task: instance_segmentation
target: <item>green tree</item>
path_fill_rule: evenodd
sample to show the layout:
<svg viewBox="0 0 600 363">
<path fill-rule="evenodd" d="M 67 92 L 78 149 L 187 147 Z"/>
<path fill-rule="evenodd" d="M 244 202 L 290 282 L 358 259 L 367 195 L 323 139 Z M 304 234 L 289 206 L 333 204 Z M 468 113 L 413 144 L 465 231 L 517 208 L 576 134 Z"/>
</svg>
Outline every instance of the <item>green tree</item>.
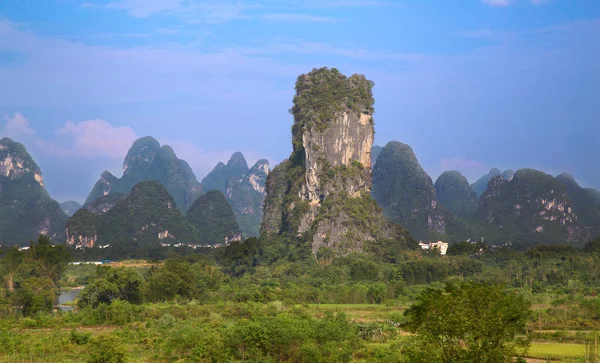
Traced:
<svg viewBox="0 0 600 363">
<path fill-rule="evenodd" d="M 40 277 L 49 277 L 55 284 L 59 281 L 62 275 L 71 259 L 65 245 L 52 245 L 49 237 L 44 235 L 40 235 L 37 242 L 32 242 L 31 247 L 26 259 L 34 264 L 34 274 Z"/>
<path fill-rule="evenodd" d="M 22 281 L 13 298 L 13 302 L 15 305 L 22 306 L 22 311 L 25 316 L 33 315 L 39 312 L 48 312 L 52 311 L 54 301 L 55 301 L 58 291 L 53 281 L 49 278 L 30 277 Z"/>
<path fill-rule="evenodd" d="M 0 271 L 5 281 L 7 290 L 10 293 L 14 292 L 14 279 L 19 267 L 23 260 L 23 255 L 15 245 L 7 251 L 4 256 L 0 262 Z"/>
<path fill-rule="evenodd" d="M 110 304 L 113 300 L 121 300 L 136 304 L 142 303 L 142 296 L 141 292 L 142 278 L 134 269 L 121 267 L 122 268 L 116 268 L 105 266 L 98 266 L 96 272 L 96 276 L 94 280 L 86 286 L 84 290 L 80 294 L 78 303 L 79 307 L 96 307 L 102 303 Z"/>
<path fill-rule="evenodd" d="M 407 330 L 417 334 L 419 345 L 436 354 L 439 361 L 444 362 L 504 362 L 518 354 L 518 347 L 527 348 L 527 342 L 516 339 L 516 335 L 523 331 L 530 313 L 529 306 L 523 297 L 506 291 L 502 286 L 470 283 L 448 284 L 444 290 L 430 288 L 421 294 L 414 305 L 405 312 L 406 321 L 404 325 Z"/>
</svg>

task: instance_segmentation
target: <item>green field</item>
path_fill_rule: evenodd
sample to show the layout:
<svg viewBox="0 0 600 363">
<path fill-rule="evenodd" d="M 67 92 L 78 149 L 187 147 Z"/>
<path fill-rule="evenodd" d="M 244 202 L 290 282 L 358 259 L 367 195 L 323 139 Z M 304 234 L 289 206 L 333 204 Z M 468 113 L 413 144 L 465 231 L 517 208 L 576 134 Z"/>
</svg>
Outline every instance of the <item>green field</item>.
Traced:
<svg viewBox="0 0 600 363">
<path fill-rule="evenodd" d="M 585 354 L 585 345 L 581 344 L 557 343 L 548 343 L 532 342 L 527 355 L 528 358 L 540 359 L 559 360 L 578 358 L 584 358 Z"/>
</svg>

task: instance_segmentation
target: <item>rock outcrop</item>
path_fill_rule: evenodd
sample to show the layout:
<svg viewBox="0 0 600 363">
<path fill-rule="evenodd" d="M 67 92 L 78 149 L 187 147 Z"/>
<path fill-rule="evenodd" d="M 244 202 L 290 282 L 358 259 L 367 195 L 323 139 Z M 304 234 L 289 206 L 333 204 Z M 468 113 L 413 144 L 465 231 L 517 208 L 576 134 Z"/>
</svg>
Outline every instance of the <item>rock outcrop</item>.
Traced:
<svg viewBox="0 0 600 363">
<path fill-rule="evenodd" d="M 42 172 L 23 145 L 8 138 L 2 138 L 0 142 L 0 245 L 27 245 L 30 240 L 37 240 L 40 234 L 44 234 L 56 240 L 62 240 L 64 236 L 64 228 L 67 217 L 60 207 L 59 203 L 52 199 L 44 187 Z"/>
<path fill-rule="evenodd" d="M 226 165 L 221 162 L 201 181 L 202 190 L 206 192 L 213 190 L 221 191 L 225 196 L 233 209 L 236 220 L 240 227 L 244 238 L 258 236 L 263 215 L 263 205 L 266 192 L 266 180 L 270 170 L 269 162 L 263 159 L 259 160 L 252 168 L 248 169 L 247 163 L 242 153 L 236 151 Z"/>
<path fill-rule="evenodd" d="M 178 159 L 172 148 L 167 145 L 161 146 L 153 137 L 145 137 L 134 142 L 123 163 L 123 178 L 118 178 L 107 171 L 103 172 L 100 179 L 96 184 L 87 199 L 85 205 L 89 205 L 104 196 L 115 194 L 127 195 L 135 184 L 144 181 L 157 181 L 164 185 L 175 200 L 177 207 L 184 213 L 201 194 L 201 186 L 189 165 L 183 160 Z"/>
<path fill-rule="evenodd" d="M 408 237 L 396 226 L 387 221 L 374 201 L 370 198 L 371 180 L 371 149 L 374 137 L 374 100 L 372 94 L 373 83 L 361 75 L 345 76 L 335 69 L 320 68 L 298 77 L 293 107 L 290 111 L 294 117 L 292 132 L 293 152 L 289 159 L 277 166 L 268 176 L 264 218 L 261 232 L 266 235 L 287 233 L 308 240 L 314 253 L 321 247 L 333 248 L 343 253 L 368 250 L 370 242 L 393 237 L 399 241 L 408 242 Z"/>
<path fill-rule="evenodd" d="M 447 221 L 442 210 L 438 204 L 435 188 L 431 179 L 420 165 L 411 147 L 400 142 L 392 141 L 384 147 L 373 170 L 373 189 L 371 194 L 383 210 L 385 216 L 394 222 L 398 223 L 408 230 L 416 239 L 425 240 L 440 238 L 440 236 L 446 234 Z"/>
</svg>

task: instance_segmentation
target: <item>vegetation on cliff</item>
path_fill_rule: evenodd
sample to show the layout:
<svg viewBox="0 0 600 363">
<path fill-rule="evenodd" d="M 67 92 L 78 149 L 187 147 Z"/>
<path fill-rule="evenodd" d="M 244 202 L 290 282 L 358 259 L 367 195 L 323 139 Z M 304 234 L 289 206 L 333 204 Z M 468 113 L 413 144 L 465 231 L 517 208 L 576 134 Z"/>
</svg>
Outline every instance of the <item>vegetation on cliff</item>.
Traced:
<svg viewBox="0 0 600 363">
<path fill-rule="evenodd" d="M 224 244 L 226 240 L 229 241 L 236 237 L 241 237 L 241 230 L 235 219 L 233 211 L 222 192 L 216 190 L 212 190 L 197 199 L 187 212 L 186 219 L 198 232 L 200 242 L 204 244 Z"/>
<path fill-rule="evenodd" d="M 357 74 L 347 77 L 334 68 L 330 69 L 324 67 L 313 70 L 307 74 L 299 76 L 295 85 L 296 94 L 293 100 L 294 104 L 290 111 L 294 118 L 294 126 L 295 130 L 315 128 L 321 132 L 342 111 L 374 114 L 374 99 L 372 93 L 374 83 L 362 75 Z"/>
<path fill-rule="evenodd" d="M 370 200 L 371 175 L 369 165 L 374 134 L 372 117 L 374 100 L 372 94 L 373 83 L 361 75 L 345 76 L 335 69 L 320 68 L 298 77 L 293 108 L 289 111 L 295 116 L 292 130 L 293 152 L 289 159 L 277 166 L 269 175 L 267 182 L 267 196 L 265 200 L 265 216 L 262 226 L 263 235 L 284 235 L 305 241 L 311 245 L 313 253 L 326 246 L 345 253 L 349 251 L 365 251 L 369 249 L 367 245 L 379 240 L 396 239 L 401 242 L 408 243 L 405 235 L 384 218 L 378 206 Z"/>
</svg>

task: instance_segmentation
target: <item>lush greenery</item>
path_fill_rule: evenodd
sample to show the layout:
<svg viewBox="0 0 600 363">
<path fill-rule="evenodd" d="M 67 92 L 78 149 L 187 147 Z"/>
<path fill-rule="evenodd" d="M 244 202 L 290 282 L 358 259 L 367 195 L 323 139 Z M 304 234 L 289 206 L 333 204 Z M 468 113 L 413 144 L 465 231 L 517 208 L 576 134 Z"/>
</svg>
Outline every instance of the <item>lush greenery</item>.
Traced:
<svg viewBox="0 0 600 363">
<path fill-rule="evenodd" d="M 337 114 L 345 110 L 362 113 L 366 112 L 372 115 L 374 111 L 374 99 L 372 94 L 373 82 L 368 80 L 362 75 L 357 74 L 347 77 L 334 68 L 319 68 L 298 77 L 295 86 L 296 93 L 290 113 L 294 115 L 293 136 L 294 134 L 294 149 L 297 150 L 301 145 L 300 135 L 302 130 L 315 128 L 322 132 Z"/>
<path fill-rule="evenodd" d="M 187 212 L 186 218 L 189 223 L 198 231 L 199 239 L 202 244 L 209 244 L 213 245 L 220 244 L 224 244 L 226 239 L 229 240 L 241 234 L 241 230 L 237 223 L 232 208 L 221 191 L 213 190 L 197 199 Z"/>
<path fill-rule="evenodd" d="M 317 256 L 298 254 L 287 241 L 253 239 L 224 248 L 213 259 L 200 255 L 176 257 L 141 268 L 70 266 L 65 270 L 68 257 L 63 247 L 51 247 L 43 237 L 27 251 L 5 250 L 0 258 L 3 275 L 17 265 L 13 293 L 3 288 L 4 304 L 26 306 L 16 315 L 0 308 L 0 360 L 69 361 L 93 362 L 114 361 L 259 361 L 369 362 L 462 361 L 498 362 L 514 357 L 582 359 L 593 351 L 594 331 L 600 330 L 600 301 L 597 296 L 600 277 L 598 266 L 600 239 L 589 243 L 585 250 L 556 246 L 540 246 L 524 252 L 486 247 L 474 254 L 463 247 L 448 257 L 420 251 L 402 252 L 393 263 L 381 261 L 367 254 L 341 256 L 330 250 L 321 250 Z M 49 313 L 59 284 L 70 282 L 73 275 L 87 286 L 79 296 L 75 311 Z"/>
<path fill-rule="evenodd" d="M 85 205 L 87 206 L 107 194 L 129 194 L 133 187 L 141 181 L 157 181 L 164 185 L 175 201 L 177 206 L 184 213 L 199 196 L 201 192 L 201 187 L 189 165 L 184 160 L 178 159 L 172 148 L 166 145 L 161 147 L 157 140 L 151 137 L 145 137 L 134 142 L 125 159 L 124 164 L 125 171 L 122 178 L 117 178 L 108 172 L 104 172 L 101 179 L 97 182 L 87 199 Z"/>
<path fill-rule="evenodd" d="M 444 290 L 431 288 L 421 294 L 414 305 L 404 313 L 408 320 L 403 324 L 407 330 L 418 335 L 418 343 L 413 361 L 430 362 L 496 362 L 509 361 L 513 357 L 523 353 L 529 344 L 526 340 L 516 341 L 515 337 L 524 331 L 529 317 L 529 305 L 522 296 L 507 292 L 500 286 L 482 284 L 464 283 L 462 284 L 448 284 Z"/>
</svg>

